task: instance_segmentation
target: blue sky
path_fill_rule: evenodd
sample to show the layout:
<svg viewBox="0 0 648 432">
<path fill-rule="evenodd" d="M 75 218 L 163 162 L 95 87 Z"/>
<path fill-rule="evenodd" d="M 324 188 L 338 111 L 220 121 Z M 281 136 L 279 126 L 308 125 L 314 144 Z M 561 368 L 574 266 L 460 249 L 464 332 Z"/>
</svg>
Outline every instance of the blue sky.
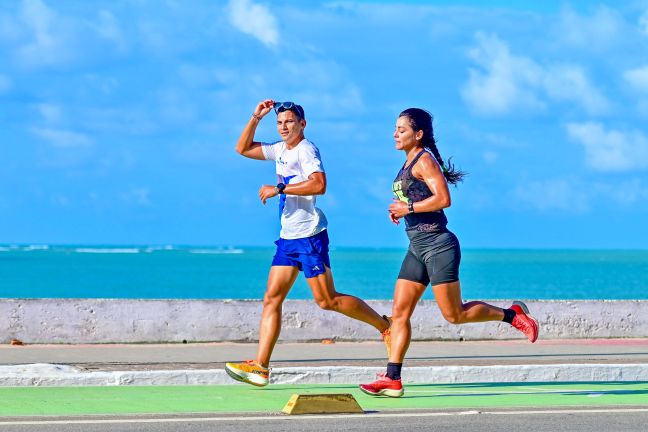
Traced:
<svg viewBox="0 0 648 432">
<path fill-rule="evenodd" d="M 405 234 L 386 219 L 392 180 L 405 157 L 393 148 L 392 134 L 397 113 L 410 106 L 424 107 L 433 113 L 440 152 L 470 174 L 455 190 L 448 218 L 464 247 L 565 248 L 647 248 L 648 200 L 648 1 L 569 2 L 275 1 L 152 1 L 143 0 L 98 2 L 27 0 L 0 3 L 0 243 L 104 244 L 271 245 L 278 234 L 276 200 L 264 207 L 256 198 L 259 185 L 275 183 L 273 164 L 243 159 L 233 151 L 235 141 L 257 102 L 265 98 L 297 101 L 304 106 L 308 121 L 307 136 L 320 147 L 329 182 L 328 193 L 317 201 L 329 219 L 332 244 L 339 246 L 405 246 Z M 261 124 L 256 137 L 267 142 L 277 137 L 272 116 Z"/>
</svg>

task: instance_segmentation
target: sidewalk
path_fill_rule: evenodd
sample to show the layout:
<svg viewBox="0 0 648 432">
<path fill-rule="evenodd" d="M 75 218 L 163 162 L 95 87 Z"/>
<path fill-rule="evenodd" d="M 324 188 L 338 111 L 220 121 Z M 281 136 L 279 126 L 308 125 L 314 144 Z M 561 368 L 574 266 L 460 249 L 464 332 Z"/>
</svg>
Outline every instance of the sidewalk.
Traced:
<svg viewBox="0 0 648 432">
<path fill-rule="evenodd" d="M 534 344 L 524 341 L 412 342 L 405 364 L 404 378 L 407 382 L 428 383 L 493 382 L 648 381 L 648 339 L 592 339 L 588 340 L 541 340 Z M 254 358 L 256 344 L 218 343 L 197 344 L 50 345 L 0 346 L 0 386 L 67 385 L 166 385 L 189 384 L 232 384 L 222 369 L 225 362 Z M 272 382 L 297 384 L 354 383 L 372 379 L 374 373 L 383 371 L 386 362 L 384 345 L 380 342 L 340 342 L 332 344 L 312 343 L 278 343 L 273 356 Z"/>
</svg>

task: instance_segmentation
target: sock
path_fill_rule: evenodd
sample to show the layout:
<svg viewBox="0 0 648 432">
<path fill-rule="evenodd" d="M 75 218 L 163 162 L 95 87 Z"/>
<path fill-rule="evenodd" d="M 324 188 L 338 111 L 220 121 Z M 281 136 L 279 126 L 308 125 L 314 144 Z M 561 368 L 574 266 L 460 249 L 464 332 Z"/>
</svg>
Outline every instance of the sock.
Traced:
<svg viewBox="0 0 648 432">
<path fill-rule="evenodd" d="M 399 380 L 401 379 L 401 375 L 402 363 L 393 363 L 389 362 L 387 365 L 387 369 L 386 376 L 393 380 Z"/>
<path fill-rule="evenodd" d="M 504 309 L 503 311 L 504 313 L 504 317 L 502 321 L 511 324 L 513 320 L 516 315 L 516 313 L 514 310 L 510 309 Z"/>
</svg>

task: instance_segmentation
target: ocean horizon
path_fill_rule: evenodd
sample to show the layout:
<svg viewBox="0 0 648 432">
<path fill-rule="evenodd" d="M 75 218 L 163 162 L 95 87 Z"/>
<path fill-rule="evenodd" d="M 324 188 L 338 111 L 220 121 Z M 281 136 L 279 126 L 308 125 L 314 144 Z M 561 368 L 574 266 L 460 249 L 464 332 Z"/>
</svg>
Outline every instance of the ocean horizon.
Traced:
<svg viewBox="0 0 648 432">
<path fill-rule="evenodd" d="M 267 275 L 274 251 L 273 247 L 233 246 L 122 245 L 78 245 L 8 244 L 0 245 L 0 298 L 104 298 L 157 299 L 261 299 L 265 290 Z M 522 299 L 609 300 L 648 299 L 648 250 L 634 249 L 505 249 L 463 248 L 461 269 L 462 295 L 464 299 Z M 337 290 L 366 299 L 392 299 L 394 285 L 406 248 L 377 248 L 337 247 L 331 250 L 332 269 Z M 287 297 L 293 299 L 310 299 L 312 296 L 302 274 Z M 431 289 L 427 291 L 423 299 L 433 299 Z"/>
</svg>

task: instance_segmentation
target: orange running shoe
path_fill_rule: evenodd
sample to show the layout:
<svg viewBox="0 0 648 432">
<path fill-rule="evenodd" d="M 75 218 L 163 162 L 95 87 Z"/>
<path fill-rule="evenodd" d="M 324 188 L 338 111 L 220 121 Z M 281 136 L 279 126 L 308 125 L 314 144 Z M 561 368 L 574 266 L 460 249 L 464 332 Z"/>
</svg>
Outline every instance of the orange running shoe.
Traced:
<svg viewBox="0 0 648 432">
<path fill-rule="evenodd" d="M 522 301 L 514 301 L 510 308 L 516 312 L 516 316 L 513 318 L 512 325 L 514 327 L 525 334 L 530 342 L 533 343 L 537 340 L 539 332 L 538 322 L 530 315 L 527 307 Z"/>
<path fill-rule="evenodd" d="M 401 397 L 404 393 L 401 380 L 394 380 L 388 377 L 384 374 L 377 374 L 378 380 L 369 384 L 360 384 L 360 390 L 367 394 L 375 396 Z"/>
<path fill-rule="evenodd" d="M 261 387 L 268 385 L 269 379 L 270 369 L 264 367 L 252 360 L 247 360 L 241 363 L 226 363 L 225 369 L 229 376 L 235 380 Z"/>
</svg>

